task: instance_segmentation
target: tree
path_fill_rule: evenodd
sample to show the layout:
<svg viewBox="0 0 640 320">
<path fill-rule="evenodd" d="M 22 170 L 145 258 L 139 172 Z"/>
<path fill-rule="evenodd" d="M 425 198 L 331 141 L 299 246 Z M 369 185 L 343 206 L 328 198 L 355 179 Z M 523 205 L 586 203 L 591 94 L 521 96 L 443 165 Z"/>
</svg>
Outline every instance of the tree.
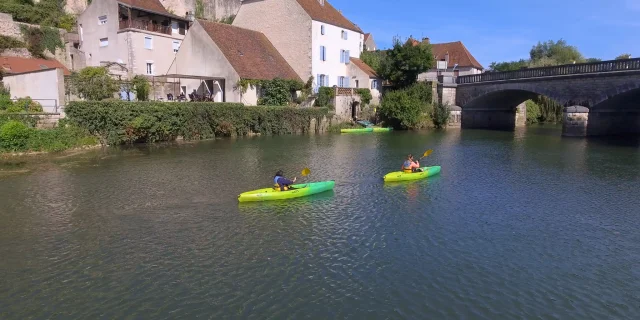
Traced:
<svg viewBox="0 0 640 320">
<path fill-rule="evenodd" d="M 360 59 L 366 64 L 372 68 L 376 73 L 380 73 L 380 68 L 382 61 L 385 57 L 385 51 L 363 51 L 360 56 Z"/>
<path fill-rule="evenodd" d="M 584 62 L 585 60 L 584 56 L 580 53 L 576 47 L 568 45 L 566 41 L 562 39 L 555 42 L 551 40 L 544 42 L 538 42 L 530 51 L 530 58 L 532 62 L 536 62 L 546 58 L 558 65 Z"/>
<path fill-rule="evenodd" d="M 434 57 L 432 53 L 431 46 L 427 43 L 420 43 L 410 38 L 402 45 L 399 40 L 395 39 L 393 48 L 387 51 L 385 59 L 381 60 L 380 71 L 380 76 L 384 79 L 388 80 L 397 88 L 405 88 L 410 86 L 416 82 L 419 74 L 425 72 L 434 66 Z"/>
<path fill-rule="evenodd" d="M 107 69 L 103 67 L 87 67 L 73 74 L 71 78 L 71 83 L 73 86 L 74 92 L 81 96 L 83 99 L 98 101 L 109 98 L 113 98 L 115 93 L 119 90 L 118 82 L 110 76 Z"/>
<path fill-rule="evenodd" d="M 131 83 L 136 94 L 136 97 L 138 101 L 148 101 L 149 97 L 150 87 L 149 82 L 145 76 L 139 75 L 135 75 L 132 80 Z"/>
<path fill-rule="evenodd" d="M 393 126 L 401 128 L 417 128 L 424 114 L 429 111 L 432 95 L 432 88 L 424 82 L 417 82 L 409 87 L 402 89 L 394 90 L 386 93 L 383 99 L 379 110 L 382 118 Z"/>
<path fill-rule="evenodd" d="M 620 55 L 615 58 L 617 60 L 622 60 L 631 59 L 631 54 L 625 53 Z"/>
<path fill-rule="evenodd" d="M 491 71 L 499 72 L 508 71 L 514 71 L 523 69 L 528 67 L 529 65 L 529 61 L 522 59 L 518 61 L 506 62 L 499 62 L 501 63 L 492 62 L 489 67 Z"/>
<path fill-rule="evenodd" d="M 585 62 L 590 63 L 596 62 L 600 62 L 603 60 L 599 58 L 587 58 L 585 61 Z"/>
</svg>

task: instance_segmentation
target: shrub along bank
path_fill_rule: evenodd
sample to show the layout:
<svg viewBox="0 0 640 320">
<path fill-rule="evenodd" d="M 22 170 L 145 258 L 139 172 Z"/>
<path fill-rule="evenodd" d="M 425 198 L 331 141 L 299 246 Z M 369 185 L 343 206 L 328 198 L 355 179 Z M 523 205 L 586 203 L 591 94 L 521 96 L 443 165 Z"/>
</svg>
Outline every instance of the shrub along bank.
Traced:
<svg viewBox="0 0 640 320">
<path fill-rule="evenodd" d="M 98 137 L 103 144 L 113 145 L 146 142 L 171 141 L 180 136 L 187 140 L 209 139 L 218 136 L 240 136 L 256 133 L 271 135 L 309 132 L 316 129 L 310 127 L 312 118 L 319 121 L 328 114 L 328 108 L 304 108 L 256 106 L 248 107 L 234 103 L 182 103 L 148 102 L 103 101 L 99 102 L 71 102 L 64 110 L 70 122 Z"/>
<path fill-rule="evenodd" d="M 33 117 L 23 114 L 10 114 L 0 113 L 0 153 L 39 151 L 52 152 L 56 152 L 83 146 L 97 145 L 98 141 L 96 137 L 92 136 L 85 130 L 72 125 L 67 125 L 63 119 L 56 128 L 39 130 L 35 128 L 35 122 L 38 120 Z"/>
</svg>

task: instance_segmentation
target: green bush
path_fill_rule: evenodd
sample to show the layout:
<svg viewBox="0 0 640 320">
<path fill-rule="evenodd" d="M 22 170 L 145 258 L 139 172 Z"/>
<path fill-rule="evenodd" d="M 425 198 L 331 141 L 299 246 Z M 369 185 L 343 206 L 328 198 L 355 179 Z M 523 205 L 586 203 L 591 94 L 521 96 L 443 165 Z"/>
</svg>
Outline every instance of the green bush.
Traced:
<svg viewBox="0 0 640 320">
<path fill-rule="evenodd" d="M 540 112 L 540 106 L 539 106 L 532 100 L 528 100 L 525 102 L 526 108 L 526 120 L 528 124 L 531 124 L 540 122 L 541 113 Z"/>
<path fill-rule="evenodd" d="M 360 96 L 362 104 L 364 105 L 368 105 L 371 101 L 373 97 L 372 96 L 370 89 L 366 88 L 359 88 L 361 89 L 356 89 L 356 93 Z"/>
<path fill-rule="evenodd" d="M 145 76 L 139 75 L 135 75 L 137 76 L 134 76 L 131 83 L 136 94 L 136 97 L 138 101 L 147 101 L 149 97 L 150 87 L 150 86 L 149 82 Z"/>
<path fill-rule="evenodd" d="M 85 99 L 99 101 L 104 99 L 113 98 L 116 92 L 120 91 L 120 87 L 115 79 L 113 79 L 106 68 L 102 67 L 86 67 L 77 72 L 73 73 L 70 78 L 70 93 L 77 94 Z"/>
<path fill-rule="evenodd" d="M 412 129 L 419 129 L 423 114 L 430 114 L 432 90 L 426 83 L 418 82 L 405 89 L 390 91 L 383 97 L 379 112 L 383 120 L 388 123 L 397 128 Z"/>
<path fill-rule="evenodd" d="M 263 93 L 262 97 L 258 101 L 257 105 L 282 106 L 286 106 L 291 99 L 292 93 L 289 84 L 286 80 L 282 79 L 275 79 L 271 81 L 267 81 L 263 82 L 261 89 Z"/>
<path fill-rule="evenodd" d="M 335 89 L 332 87 L 320 87 L 319 90 L 317 97 L 315 101 L 315 106 L 319 107 L 323 107 L 334 108 L 331 104 L 331 100 L 335 97 Z"/>
<path fill-rule="evenodd" d="M 17 151 L 25 149 L 27 145 L 29 138 L 31 134 L 31 129 L 27 127 L 24 123 L 15 120 L 11 120 L 4 123 L 0 128 L 0 148 L 11 151 Z"/>
<path fill-rule="evenodd" d="M 441 129 L 446 127 L 449 121 L 450 115 L 450 108 L 448 104 L 436 103 L 433 107 L 432 114 L 431 119 L 432 117 L 433 124 L 436 129 Z"/>
<path fill-rule="evenodd" d="M 299 108 L 264 106 L 248 107 L 235 103 L 185 103 L 106 101 L 96 102 L 77 101 L 68 103 L 65 112 L 70 122 L 86 130 L 99 138 L 102 143 L 116 145 L 143 142 L 170 141 L 181 135 L 186 140 L 208 139 L 217 136 L 240 136 L 252 133 L 270 134 L 287 134 L 310 131 L 310 119 L 320 119 L 329 113 L 326 108 Z"/>
<path fill-rule="evenodd" d="M 1 35 L 0 36 L 0 53 L 7 49 L 18 48 L 24 48 L 27 46 L 23 42 L 15 38 L 9 36 Z"/>
<path fill-rule="evenodd" d="M 29 97 L 24 97 L 26 98 L 21 98 L 14 102 L 13 103 L 13 107 L 12 111 L 7 110 L 7 112 L 21 112 L 25 111 L 31 113 L 39 113 L 43 112 L 43 109 L 40 103 L 36 101 L 34 101 Z"/>
</svg>

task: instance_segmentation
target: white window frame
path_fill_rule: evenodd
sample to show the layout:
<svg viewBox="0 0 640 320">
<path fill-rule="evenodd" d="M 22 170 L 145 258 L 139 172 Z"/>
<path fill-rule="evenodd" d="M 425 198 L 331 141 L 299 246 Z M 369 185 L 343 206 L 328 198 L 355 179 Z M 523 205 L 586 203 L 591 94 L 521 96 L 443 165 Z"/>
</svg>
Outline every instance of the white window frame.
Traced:
<svg viewBox="0 0 640 320">
<path fill-rule="evenodd" d="M 99 16 L 98 19 L 98 25 L 106 25 L 108 21 L 107 15 L 102 15 L 104 16 Z"/>
<path fill-rule="evenodd" d="M 144 45 L 145 49 L 150 50 L 154 49 L 153 48 L 153 37 L 151 36 L 144 36 Z M 149 39 L 149 43 L 150 45 L 151 46 L 147 47 L 147 39 Z"/>
<path fill-rule="evenodd" d="M 106 38 L 102 38 L 99 40 L 100 44 L 100 47 L 107 47 L 108 45 L 108 37 Z"/>
<path fill-rule="evenodd" d="M 145 68 L 146 75 L 155 75 L 155 66 L 154 61 L 147 60 L 146 63 L 146 70 Z"/>
<path fill-rule="evenodd" d="M 172 43 L 173 52 L 176 53 L 178 52 L 181 45 L 181 41 L 177 40 L 173 40 Z M 176 49 L 176 45 L 177 43 L 177 47 Z"/>
</svg>

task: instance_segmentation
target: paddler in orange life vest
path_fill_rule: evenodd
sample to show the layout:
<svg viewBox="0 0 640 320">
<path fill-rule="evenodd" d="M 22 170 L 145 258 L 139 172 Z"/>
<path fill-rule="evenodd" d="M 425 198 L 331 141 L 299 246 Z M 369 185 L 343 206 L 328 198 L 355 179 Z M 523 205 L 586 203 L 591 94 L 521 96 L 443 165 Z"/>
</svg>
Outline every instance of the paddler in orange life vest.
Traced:
<svg viewBox="0 0 640 320">
<path fill-rule="evenodd" d="M 275 189 L 279 188 L 281 192 L 282 191 L 286 191 L 292 189 L 294 189 L 289 186 L 293 184 L 294 184 L 297 178 L 295 176 L 293 180 L 286 179 L 281 169 L 275 174 L 274 179 L 274 183 L 275 183 L 274 187 Z"/>
<path fill-rule="evenodd" d="M 420 167 L 420 166 L 419 162 L 414 160 L 413 155 L 409 154 L 403 164 L 401 170 L 406 173 L 418 172 L 422 172 L 423 171 Z"/>
</svg>

